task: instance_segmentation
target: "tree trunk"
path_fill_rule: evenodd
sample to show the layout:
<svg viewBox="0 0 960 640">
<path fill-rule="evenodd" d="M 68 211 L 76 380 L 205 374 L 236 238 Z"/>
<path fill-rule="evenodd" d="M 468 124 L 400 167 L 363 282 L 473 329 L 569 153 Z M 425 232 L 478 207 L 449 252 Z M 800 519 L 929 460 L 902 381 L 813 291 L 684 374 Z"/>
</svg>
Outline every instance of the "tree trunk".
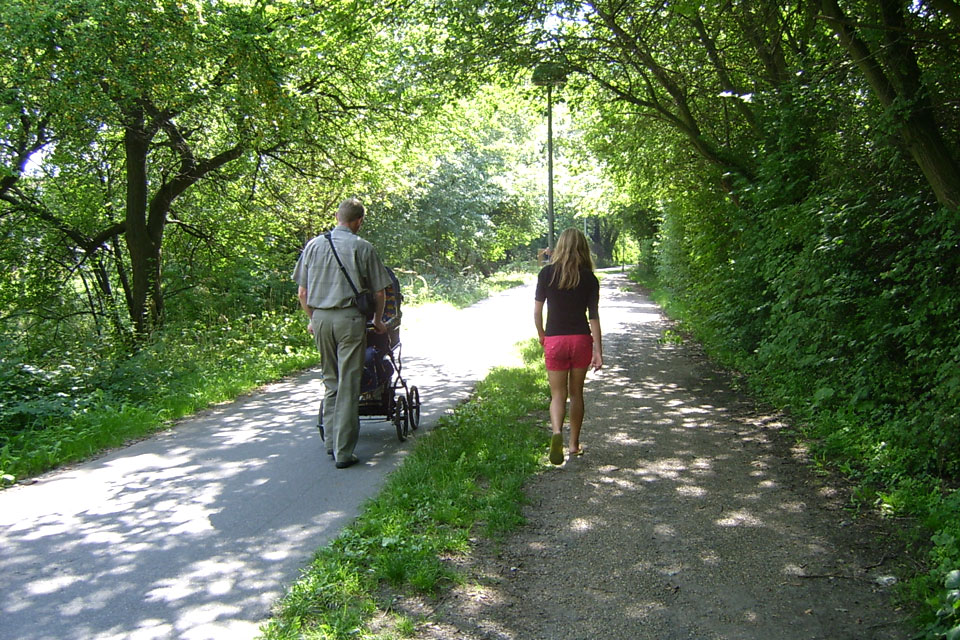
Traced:
<svg viewBox="0 0 960 640">
<path fill-rule="evenodd" d="M 195 157 L 186 139 L 178 129 L 170 113 L 161 112 L 147 103 L 145 109 L 131 114 L 124 138 L 127 186 L 126 205 L 126 239 L 131 268 L 128 302 L 136 340 L 142 340 L 163 323 L 164 303 L 161 277 L 163 236 L 168 214 L 175 200 L 198 181 L 228 163 L 242 156 L 245 148 L 239 143 L 212 157 L 200 160 Z M 165 132 L 172 147 L 181 159 L 179 169 L 170 180 L 162 183 L 150 198 L 149 191 L 147 161 L 153 139 L 161 130 Z M 144 123 L 148 114 L 150 123 Z"/>
<path fill-rule="evenodd" d="M 160 276 L 161 258 L 162 224 L 158 233 L 148 222 L 147 215 L 148 190 L 147 169 L 147 158 L 152 135 L 145 130 L 143 117 L 141 113 L 134 118 L 132 125 L 127 127 L 124 138 L 127 186 L 126 201 L 126 243 L 130 259 L 132 280 L 129 310 L 135 333 L 135 339 L 139 341 L 148 336 L 159 323 L 163 313 L 163 302 Z"/>
</svg>

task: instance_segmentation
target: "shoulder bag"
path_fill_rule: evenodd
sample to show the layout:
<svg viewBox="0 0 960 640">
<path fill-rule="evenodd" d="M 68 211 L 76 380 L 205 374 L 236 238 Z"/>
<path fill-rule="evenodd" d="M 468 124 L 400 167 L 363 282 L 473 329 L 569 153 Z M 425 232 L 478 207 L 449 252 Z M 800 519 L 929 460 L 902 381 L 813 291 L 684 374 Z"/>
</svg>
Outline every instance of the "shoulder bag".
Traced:
<svg viewBox="0 0 960 640">
<path fill-rule="evenodd" d="M 361 293 L 352 280 L 348 272 L 345 268 L 337 252 L 332 240 L 331 231 L 324 234 L 330 245 L 334 256 L 343 274 L 354 293 L 354 303 L 365 319 L 372 320 L 376 309 L 375 299 L 373 294 L 367 291 Z"/>
</svg>

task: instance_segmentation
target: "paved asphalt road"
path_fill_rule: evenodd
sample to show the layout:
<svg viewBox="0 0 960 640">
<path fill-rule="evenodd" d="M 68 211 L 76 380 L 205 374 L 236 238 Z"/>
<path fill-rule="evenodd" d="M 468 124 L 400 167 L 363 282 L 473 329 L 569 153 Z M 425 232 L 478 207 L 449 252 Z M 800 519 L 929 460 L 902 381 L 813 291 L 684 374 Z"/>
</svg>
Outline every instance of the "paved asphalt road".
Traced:
<svg viewBox="0 0 960 640">
<path fill-rule="evenodd" d="M 0 491 L 0 640 L 207 639 L 241 640 L 255 637 L 271 606 L 308 563 L 314 550 L 328 542 L 358 514 L 363 501 L 377 493 L 386 474 L 398 465 L 417 437 L 400 444 L 392 423 L 364 422 L 357 452 L 363 464 L 339 471 L 325 454 L 315 426 L 322 384 L 317 371 L 311 371 L 195 416 L 158 435 L 83 464 L 44 476 L 35 483 Z M 465 397 L 491 366 L 516 363 L 515 343 L 532 336 L 532 285 L 501 293 L 462 312 L 439 308 L 408 313 L 401 328 L 403 375 L 420 390 L 423 405 L 422 432 Z"/>
</svg>

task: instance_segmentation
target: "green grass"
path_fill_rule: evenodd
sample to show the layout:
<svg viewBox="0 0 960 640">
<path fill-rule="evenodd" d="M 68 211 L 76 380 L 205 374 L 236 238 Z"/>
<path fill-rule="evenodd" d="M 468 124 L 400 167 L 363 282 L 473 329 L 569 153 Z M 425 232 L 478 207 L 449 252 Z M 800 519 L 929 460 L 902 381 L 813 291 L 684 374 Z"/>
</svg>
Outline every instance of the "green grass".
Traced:
<svg viewBox="0 0 960 640">
<path fill-rule="evenodd" d="M 366 504 L 360 517 L 329 545 L 321 549 L 278 606 L 274 617 L 262 628 L 265 640 L 358 638 L 384 640 L 409 637 L 415 632 L 416 622 L 393 611 L 386 591 L 432 595 L 461 579 L 448 558 L 470 552 L 470 537 L 480 534 L 498 539 L 522 524 L 523 484 L 543 463 L 547 435 L 530 416 L 547 405 L 549 393 L 538 344 L 533 340 L 524 347 L 525 367 L 495 369 L 478 386 L 472 399 L 444 418 L 432 430 L 416 438 L 413 452 L 388 479 L 380 494 Z"/>
<path fill-rule="evenodd" d="M 189 326 L 171 327 L 135 355 L 119 358 L 99 357 L 95 350 L 74 353 L 75 363 L 65 368 L 61 362 L 56 370 L 67 373 L 46 375 L 49 386 L 30 398 L 6 403 L 6 427 L 0 430 L 0 486 L 82 459 L 164 428 L 176 420 L 218 402 L 228 401 L 265 383 L 316 364 L 320 360 L 306 330 L 302 315 L 265 314 L 235 319 L 214 329 Z M 99 365 L 83 367 L 84 359 Z"/>
</svg>

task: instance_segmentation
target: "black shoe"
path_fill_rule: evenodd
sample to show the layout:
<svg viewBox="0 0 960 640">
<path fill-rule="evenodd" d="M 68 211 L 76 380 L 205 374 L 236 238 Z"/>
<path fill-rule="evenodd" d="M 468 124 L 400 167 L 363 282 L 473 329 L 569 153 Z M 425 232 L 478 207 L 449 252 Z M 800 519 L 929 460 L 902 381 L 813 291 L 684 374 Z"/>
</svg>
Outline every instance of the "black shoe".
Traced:
<svg viewBox="0 0 960 640">
<path fill-rule="evenodd" d="M 327 449 L 326 452 L 328 456 L 334 457 L 334 453 L 333 449 Z"/>
<path fill-rule="evenodd" d="M 341 461 L 336 461 L 335 466 L 338 469 L 344 469 L 354 465 L 358 463 L 360 459 L 355 456 L 351 456 L 351 457 L 345 460 Z"/>
</svg>

